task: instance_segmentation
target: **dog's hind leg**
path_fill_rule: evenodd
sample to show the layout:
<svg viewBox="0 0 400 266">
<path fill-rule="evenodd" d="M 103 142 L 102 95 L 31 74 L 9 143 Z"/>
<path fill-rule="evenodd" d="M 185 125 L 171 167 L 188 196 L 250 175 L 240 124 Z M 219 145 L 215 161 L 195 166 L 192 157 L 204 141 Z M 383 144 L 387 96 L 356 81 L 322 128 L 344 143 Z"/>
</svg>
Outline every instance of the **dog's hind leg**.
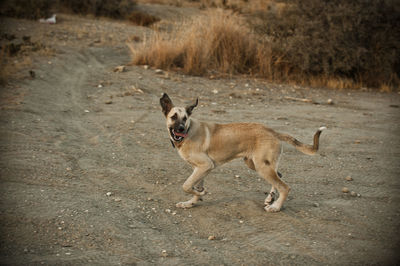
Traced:
<svg viewBox="0 0 400 266">
<path fill-rule="evenodd" d="M 267 206 L 271 205 L 275 200 L 277 197 L 277 192 L 275 187 L 273 186 L 272 185 L 270 192 L 269 192 L 267 197 L 265 200 L 264 204 Z M 244 161 L 249 168 L 253 170 L 256 170 L 255 167 L 253 160 L 247 157 L 244 157 Z M 280 178 L 282 176 L 278 171 L 277 173 Z"/>
<path fill-rule="evenodd" d="M 290 187 L 280 179 L 274 166 L 267 160 L 262 159 L 260 160 L 255 160 L 256 171 L 273 186 L 271 190 L 276 188 L 279 193 L 279 197 L 275 200 L 274 200 L 272 204 L 266 204 L 265 210 L 269 212 L 279 212 L 283 204 L 287 197 L 290 190 Z M 266 200 L 267 202 L 268 196 Z"/>
</svg>

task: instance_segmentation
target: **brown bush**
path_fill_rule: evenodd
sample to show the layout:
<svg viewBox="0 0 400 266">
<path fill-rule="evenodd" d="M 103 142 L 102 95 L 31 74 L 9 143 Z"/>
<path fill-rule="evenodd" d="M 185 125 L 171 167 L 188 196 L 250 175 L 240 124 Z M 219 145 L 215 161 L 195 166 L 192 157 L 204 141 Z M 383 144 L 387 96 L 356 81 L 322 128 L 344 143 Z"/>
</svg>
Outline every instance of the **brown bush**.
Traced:
<svg viewBox="0 0 400 266">
<path fill-rule="evenodd" d="M 374 87 L 378 87 L 384 84 L 391 84 L 398 87 L 400 71 L 400 5 L 398 1 L 370 1 L 356 0 L 352 1 L 340 0 L 311 0 L 307 1 L 293 0 L 287 1 L 287 7 L 280 15 L 273 12 L 264 12 L 258 15 L 262 22 L 254 25 L 257 32 L 270 38 L 271 45 L 285 54 L 284 60 L 288 62 L 291 70 L 289 74 L 290 79 L 324 77 L 327 81 L 333 77 L 341 79 L 352 79 L 356 83 Z"/>
<path fill-rule="evenodd" d="M 159 18 L 146 13 L 139 11 L 132 11 L 127 17 L 128 20 L 133 23 L 140 26 L 149 26 L 161 20 Z"/>
<path fill-rule="evenodd" d="M 68 9 L 77 14 L 90 14 L 96 16 L 101 16 L 113 18 L 118 19 L 125 19 L 130 13 L 133 9 L 135 2 L 132 0 L 60 0 L 60 6 Z"/>
<path fill-rule="evenodd" d="M 5 0 L 0 5 L 0 14 L 6 16 L 21 18 L 30 19 L 35 20 L 41 18 L 46 18 L 51 16 L 51 9 L 55 1 L 53 0 Z"/>
<path fill-rule="evenodd" d="M 165 69 L 177 68 L 181 69 L 184 73 L 196 75 L 203 75 L 214 72 L 233 74 L 262 74 L 264 77 L 271 78 L 276 74 L 274 72 L 280 68 L 271 66 L 275 63 L 271 53 L 273 49 L 269 49 L 267 44 L 261 44 L 239 18 L 229 13 L 216 12 L 212 12 L 205 16 L 200 16 L 192 22 L 180 26 L 178 31 L 164 37 L 161 33 L 156 33 L 148 40 L 143 42 L 141 46 L 129 45 L 133 54 L 133 63 L 141 65 L 146 64 Z"/>
</svg>

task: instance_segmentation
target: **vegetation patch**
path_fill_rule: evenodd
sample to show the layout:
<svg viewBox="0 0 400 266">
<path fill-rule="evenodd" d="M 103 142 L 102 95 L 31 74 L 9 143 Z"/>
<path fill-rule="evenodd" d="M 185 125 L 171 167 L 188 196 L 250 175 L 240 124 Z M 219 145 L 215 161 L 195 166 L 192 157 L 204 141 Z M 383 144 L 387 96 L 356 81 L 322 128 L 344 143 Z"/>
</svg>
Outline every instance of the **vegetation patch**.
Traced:
<svg viewBox="0 0 400 266">
<path fill-rule="evenodd" d="M 213 11 L 204 16 L 200 16 L 191 22 L 187 22 L 176 31 L 168 34 L 157 32 L 147 40 L 139 45 L 130 44 L 130 47 L 133 54 L 133 63 L 141 65 L 147 64 L 158 68 L 171 69 L 179 69 L 185 73 L 195 75 L 206 75 L 211 73 L 244 74 L 254 74 L 263 73 L 265 76 L 274 74 L 267 71 L 279 70 L 277 68 L 273 69 L 270 65 L 275 59 L 271 57 L 272 49 L 263 49 L 267 46 L 259 42 L 254 35 L 240 18 L 230 13 L 219 11 Z"/>
<path fill-rule="evenodd" d="M 368 1 L 358 0 L 352 1 L 336 0 L 332 1 L 316 0 L 305 1 L 289 0 L 278 2 L 267 1 L 270 4 L 246 14 L 231 13 L 222 11 L 218 12 L 210 10 L 204 16 L 200 16 L 192 22 L 177 26 L 178 30 L 169 36 L 157 32 L 141 46 L 130 45 L 133 55 L 133 64 L 146 64 L 161 68 L 180 68 L 185 74 L 204 75 L 210 72 L 249 74 L 280 82 L 300 83 L 306 85 L 346 88 L 375 87 L 385 90 L 398 88 L 400 83 L 400 56 L 399 52 L 400 42 L 400 4 L 393 1 Z"/>
</svg>

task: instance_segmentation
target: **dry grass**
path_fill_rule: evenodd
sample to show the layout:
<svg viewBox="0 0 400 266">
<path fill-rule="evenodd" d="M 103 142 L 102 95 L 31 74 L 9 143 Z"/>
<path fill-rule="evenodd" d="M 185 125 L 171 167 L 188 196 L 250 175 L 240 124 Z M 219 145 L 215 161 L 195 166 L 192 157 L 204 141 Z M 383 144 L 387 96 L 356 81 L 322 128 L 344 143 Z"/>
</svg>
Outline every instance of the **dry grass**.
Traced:
<svg viewBox="0 0 400 266">
<path fill-rule="evenodd" d="M 129 46 L 132 52 L 134 64 L 142 65 L 147 64 L 158 68 L 169 69 L 179 69 L 188 74 L 197 75 L 206 75 L 211 73 L 230 74 L 249 74 L 260 75 L 267 78 L 273 78 L 278 67 L 273 67 L 273 64 L 279 64 L 278 59 L 272 56 L 272 50 L 268 48 L 268 44 L 259 42 L 253 34 L 239 17 L 227 12 L 217 11 L 211 11 L 205 16 L 200 16 L 195 19 L 180 26 L 178 30 L 167 35 L 157 32 L 147 40 L 138 46 L 131 44 Z"/>
<path fill-rule="evenodd" d="M 53 56 L 56 52 L 51 48 L 47 47 L 40 42 L 32 42 L 28 39 L 23 41 L 21 40 L 16 40 L 3 44 L 0 50 L 0 85 L 6 84 L 9 80 L 14 79 L 23 78 L 29 75 L 28 69 L 32 68 L 32 55 L 37 55 L 47 57 Z"/>
<path fill-rule="evenodd" d="M 21 71 L 25 70 L 30 67 L 32 66 L 32 60 L 30 56 L 23 56 L 18 58 L 18 59 L 11 57 L 10 57 L 2 52 L 0 54 L 0 85 L 5 85 L 11 79 L 22 78 L 28 74 L 28 71 L 26 71 L 26 75 L 21 74 Z"/>
</svg>

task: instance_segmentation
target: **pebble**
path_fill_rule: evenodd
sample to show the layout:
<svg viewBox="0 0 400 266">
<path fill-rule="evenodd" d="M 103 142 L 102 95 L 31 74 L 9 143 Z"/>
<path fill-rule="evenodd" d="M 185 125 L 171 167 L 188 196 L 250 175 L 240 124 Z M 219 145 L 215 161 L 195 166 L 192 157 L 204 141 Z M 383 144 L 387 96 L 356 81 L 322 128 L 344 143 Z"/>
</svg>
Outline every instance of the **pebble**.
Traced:
<svg viewBox="0 0 400 266">
<path fill-rule="evenodd" d="M 348 175 L 345 179 L 347 180 L 345 181 L 353 181 L 353 178 L 349 176 Z"/>
<path fill-rule="evenodd" d="M 328 99 L 327 102 L 327 104 L 331 105 L 335 104 L 334 103 L 332 99 Z"/>
<path fill-rule="evenodd" d="M 125 72 L 126 70 L 125 66 L 118 66 L 114 68 L 114 72 Z"/>
<path fill-rule="evenodd" d="M 104 103 L 106 104 L 112 104 L 113 103 L 112 100 L 109 100 Z"/>
<path fill-rule="evenodd" d="M 218 94 L 218 90 L 215 89 L 211 92 L 213 92 L 213 94 Z"/>
<path fill-rule="evenodd" d="M 157 74 L 163 74 L 164 73 L 163 70 L 159 69 L 156 69 L 155 72 Z"/>
<path fill-rule="evenodd" d="M 358 194 L 354 191 L 351 191 L 350 194 L 351 196 L 356 197 L 357 195 Z"/>
<path fill-rule="evenodd" d="M 106 196 L 111 196 L 112 194 L 112 192 L 108 192 L 107 191 Z"/>
<path fill-rule="evenodd" d="M 162 250 L 162 255 L 163 257 L 167 257 L 168 255 L 168 254 L 166 250 Z"/>
<path fill-rule="evenodd" d="M 240 175 L 235 175 L 235 178 L 240 178 Z"/>
<path fill-rule="evenodd" d="M 208 238 L 208 240 L 214 240 L 217 238 L 213 235 L 210 235 Z"/>
<path fill-rule="evenodd" d="M 315 207 L 319 207 L 319 203 L 313 203 L 314 208 Z"/>
<path fill-rule="evenodd" d="M 143 68 L 147 70 L 148 68 L 149 70 L 149 65 L 144 65 Z"/>
<path fill-rule="evenodd" d="M 343 187 L 342 190 L 343 193 L 348 193 L 349 191 L 350 190 L 346 187 Z"/>
<path fill-rule="evenodd" d="M 123 199 L 117 197 L 117 198 L 114 199 L 115 202 L 119 202 Z"/>
<path fill-rule="evenodd" d="M 245 222 L 242 220 L 240 220 L 239 223 L 242 224 Z"/>
</svg>

